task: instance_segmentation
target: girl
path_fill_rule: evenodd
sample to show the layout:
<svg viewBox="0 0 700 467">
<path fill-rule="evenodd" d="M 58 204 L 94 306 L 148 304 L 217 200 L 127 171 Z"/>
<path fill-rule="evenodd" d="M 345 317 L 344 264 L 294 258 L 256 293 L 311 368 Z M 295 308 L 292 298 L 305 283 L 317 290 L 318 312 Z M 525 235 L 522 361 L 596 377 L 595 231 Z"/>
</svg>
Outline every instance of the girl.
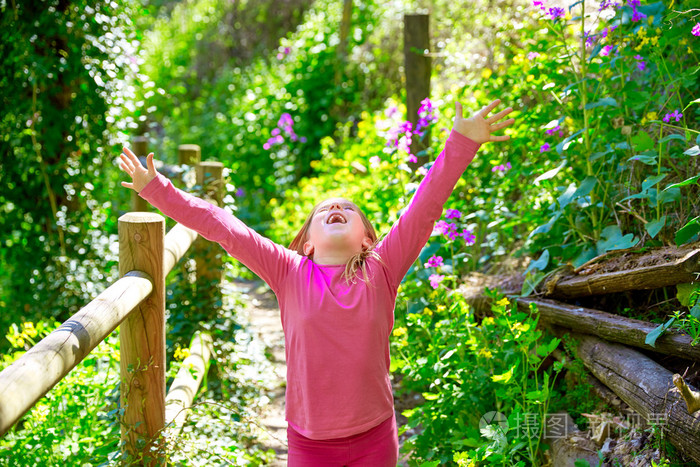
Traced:
<svg viewBox="0 0 700 467">
<path fill-rule="evenodd" d="M 276 294 L 280 307 L 287 365 L 286 416 L 288 423 L 288 461 L 290 466 L 396 466 L 398 453 L 398 443 L 390 376 L 389 338 L 393 324 L 393 312 L 399 284 L 427 241 L 456 183 L 483 142 L 508 140 L 509 136 L 496 136 L 491 133 L 513 124 L 513 119 L 499 121 L 513 110 L 509 108 L 487 117 L 500 101 L 496 100 L 469 118 L 463 118 L 461 104 L 457 103 L 453 128 L 444 148 L 420 184 L 408 207 L 381 241 L 365 216 L 355 204 L 342 198 L 327 199 L 315 206 L 288 249 L 255 232 L 230 213 L 177 189 L 154 169 L 153 152 L 147 156 L 147 171 L 130 150 L 124 147 L 120 166 L 133 180 L 121 184 L 135 190 L 145 199 L 168 216 L 215 242 L 261 277 Z"/>
</svg>

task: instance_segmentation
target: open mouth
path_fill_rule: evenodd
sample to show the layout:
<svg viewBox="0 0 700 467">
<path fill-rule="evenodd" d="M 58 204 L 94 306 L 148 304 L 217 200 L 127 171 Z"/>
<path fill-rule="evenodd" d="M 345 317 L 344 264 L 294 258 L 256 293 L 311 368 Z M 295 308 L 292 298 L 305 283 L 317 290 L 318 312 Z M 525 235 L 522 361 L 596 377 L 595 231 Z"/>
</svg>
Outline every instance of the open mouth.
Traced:
<svg viewBox="0 0 700 467">
<path fill-rule="evenodd" d="M 337 212 L 334 212 L 329 215 L 326 221 L 326 224 L 331 224 L 340 223 L 345 224 L 348 222 L 347 221 L 343 215 Z"/>
</svg>

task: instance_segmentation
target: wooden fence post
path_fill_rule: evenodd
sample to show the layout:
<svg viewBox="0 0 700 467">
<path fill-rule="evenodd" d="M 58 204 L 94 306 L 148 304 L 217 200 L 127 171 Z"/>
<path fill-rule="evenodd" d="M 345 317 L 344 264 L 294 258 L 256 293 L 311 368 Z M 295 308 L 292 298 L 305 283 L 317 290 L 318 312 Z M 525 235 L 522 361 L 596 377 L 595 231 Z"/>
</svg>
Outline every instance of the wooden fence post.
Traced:
<svg viewBox="0 0 700 467">
<path fill-rule="evenodd" d="M 123 276 L 129 271 L 138 270 L 149 274 L 153 280 L 153 292 L 122 323 L 120 329 L 121 405 L 124 410 L 121 434 L 124 451 L 135 456 L 143 453 L 144 457 L 138 461 L 138 465 L 164 465 L 165 455 L 163 441 L 159 438 L 165 422 L 165 277 L 163 268 L 165 220 L 160 214 L 139 212 L 125 214 L 119 218 L 119 275 Z"/>
<path fill-rule="evenodd" d="M 418 118 L 418 112 L 422 100 L 430 96 L 431 58 L 424 53 L 430 49 L 429 14 L 404 14 L 404 54 L 405 64 L 407 120 L 411 122 L 412 128 L 416 129 Z M 417 156 L 419 162 L 408 164 L 414 169 L 428 162 L 427 154 L 418 155 L 419 152 L 425 150 L 428 146 L 430 136 L 427 131 L 422 142 L 414 134 L 411 147 L 411 153 Z"/>
<path fill-rule="evenodd" d="M 148 153 L 148 139 L 144 136 L 135 136 L 132 141 L 132 150 L 137 157 L 145 157 Z M 134 191 L 132 189 L 131 196 L 131 212 L 145 212 L 149 210 L 149 204 Z"/>
<path fill-rule="evenodd" d="M 223 264 L 222 257 L 223 251 L 221 247 L 200 237 L 195 244 L 195 253 L 197 273 L 197 293 L 201 302 L 210 310 L 214 310 L 218 303 L 221 303 L 221 293 L 218 287 L 223 277 Z M 211 161 L 205 161 L 197 164 L 197 185 L 202 186 L 202 197 L 206 199 L 220 207 L 223 205 L 223 191 L 224 186 L 223 173 L 223 163 Z"/>
<path fill-rule="evenodd" d="M 201 159 L 201 149 L 199 145 L 193 144 L 183 144 L 178 146 L 178 163 L 182 166 L 184 164 L 194 166 L 200 163 Z"/>
</svg>

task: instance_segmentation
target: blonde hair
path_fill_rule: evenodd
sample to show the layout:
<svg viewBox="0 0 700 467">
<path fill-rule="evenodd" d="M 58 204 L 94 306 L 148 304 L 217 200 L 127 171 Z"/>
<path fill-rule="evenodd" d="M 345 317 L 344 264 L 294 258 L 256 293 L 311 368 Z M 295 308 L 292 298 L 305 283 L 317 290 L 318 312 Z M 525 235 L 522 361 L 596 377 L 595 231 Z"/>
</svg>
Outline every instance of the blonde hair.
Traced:
<svg viewBox="0 0 700 467">
<path fill-rule="evenodd" d="M 347 283 L 353 282 L 354 283 L 361 269 L 364 282 L 369 285 L 371 283 L 367 273 L 366 265 L 368 257 L 372 257 L 384 264 L 383 260 L 380 257 L 374 250 L 379 241 L 375 229 L 361 209 L 356 204 L 351 201 L 343 199 L 352 205 L 358 212 L 362 221 L 365 231 L 366 236 L 371 240 L 372 244 L 351 257 L 347 262 L 343 273 L 343 277 Z M 313 260 L 313 254 L 309 255 L 304 255 L 304 243 L 306 242 L 311 222 L 319 207 L 326 200 L 316 204 L 306 219 L 300 230 L 290 244 L 289 248 L 296 251 L 303 256 L 307 256 Z"/>
</svg>

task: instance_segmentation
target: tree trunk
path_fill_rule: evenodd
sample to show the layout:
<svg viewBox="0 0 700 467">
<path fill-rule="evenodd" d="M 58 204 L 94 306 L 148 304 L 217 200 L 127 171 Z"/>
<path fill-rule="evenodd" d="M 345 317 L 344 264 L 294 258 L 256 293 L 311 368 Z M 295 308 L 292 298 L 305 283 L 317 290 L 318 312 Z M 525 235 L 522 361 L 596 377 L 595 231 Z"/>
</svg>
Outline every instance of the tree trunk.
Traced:
<svg viewBox="0 0 700 467">
<path fill-rule="evenodd" d="M 548 296 L 560 298 L 570 298 L 634 290 L 652 289 L 696 281 L 698 275 L 700 260 L 700 249 L 694 249 L 685 255 L 666 264 L 658 264 L 626 270 L 575 276 L 561 281 L 553 280 L 547 281 L 545 287 Z M 649 254 L 654 255 L 655 251 Z"/>
<path fill-rule="evenodd" d="M 658 327 L 658 324 L 629 318 L 597 310 L 573 306 L 546 299 L 516 298 L 519 310 L 527 311 L 532 302 L 537 305 L 541 323 L 574 329 L 578 332 L 594 335 L 604 339 L 666 354 L 700 361 L 700 346 L 691 346 L 692 338 L 687 335 L 669 328 L 656 340 L 655 347 L 645 344 L 645 340 L 648 333 Z"/>
</svg>

